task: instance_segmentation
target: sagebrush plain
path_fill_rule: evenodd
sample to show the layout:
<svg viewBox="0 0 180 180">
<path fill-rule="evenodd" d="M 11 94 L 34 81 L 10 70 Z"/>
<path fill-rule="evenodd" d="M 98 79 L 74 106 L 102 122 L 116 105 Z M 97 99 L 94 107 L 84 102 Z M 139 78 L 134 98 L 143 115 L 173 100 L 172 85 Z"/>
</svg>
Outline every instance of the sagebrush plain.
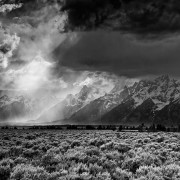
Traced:
<svg viewBox="0 0 180 180">
<path fill-rule="evenodd" d="M 180 179 L 180 133 L 164 133 L 160 132 L 152 133 L 128 132 L 85 130 L 66 131 L 60 130 L 0 130 L 0 180 L 63 180 L 67 179 L 72 180 L 80 180 L 78 179 L 93 180 L 97 179 L 100 180 L 169 180 L 176 180 Z"/>
</svg>

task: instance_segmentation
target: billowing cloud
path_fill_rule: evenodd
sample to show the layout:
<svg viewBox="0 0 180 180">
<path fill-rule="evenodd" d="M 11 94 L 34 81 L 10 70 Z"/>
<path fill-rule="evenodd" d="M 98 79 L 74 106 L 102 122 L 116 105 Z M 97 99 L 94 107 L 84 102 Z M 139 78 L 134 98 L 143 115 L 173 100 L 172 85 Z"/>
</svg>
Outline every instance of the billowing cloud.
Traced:
<svg viewBox="0 0 180 180">
<path fill-rule="evenodd" d="M 64 88 L 67 86 L 61 76 L 57 77 L 53 77 L 50 72 L 54 65 L 54 60 L 51 56 L 51 52 L 65 40 L 67 34 L 61 34 L 64 30 L 64 22 L 66 19 L 66 13 L 60 13 L 60 6 L 57 2 L 51 3 L 44 1 L 36 1 L 32 2 L 24 1 L 21 6 L 10 4 L 0 4 L 1 10 L 6 7 L 6 14 L 3 10 L 3 14 L 0 18 L 0 63 L 0 89 L 6 89 L 23 90 L 27 89 L 34 92 L 35 90 L 44 89 L 52 89 Z"/>
<path fill-rule="evenodd" d="M 0 68 L 4 68 L 3 69 L 7 68 L 9 63 L 10 59 L 13 55 L 14 50 L 16 50 L 20 42 L 20 37 L 18 37 L 15 33 L 14 35 L 6 34 L 5 34 L 3 38 L 2 40 L 1 38 L 0 45 Z"/>
<path fill-rule="evenodd" d="M 0 13 L 6 14 L 7 13 L 15 9 L 22 7 L 22 3 L 18 3 L 20 4 L 4 4 L 0 6 Z"/>
</svg>

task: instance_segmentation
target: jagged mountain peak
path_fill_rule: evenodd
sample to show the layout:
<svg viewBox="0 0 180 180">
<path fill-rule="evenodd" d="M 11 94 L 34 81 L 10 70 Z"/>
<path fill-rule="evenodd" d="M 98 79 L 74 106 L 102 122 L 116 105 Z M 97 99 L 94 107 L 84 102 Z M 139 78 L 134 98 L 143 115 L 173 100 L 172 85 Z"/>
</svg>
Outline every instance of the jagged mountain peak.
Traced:
<svg viewBox="0 0 180 180">
<path fill-rule="evenodd" d="M 83 95 L 88 93 L 91 89 L 91 87 L 89 87 L 86 85 L 84 85 L 80 91 L 79 94 L 80 96 L 84 96 Z"/>
<path fill-rule="evenodd" d="M 153 80 L 141 80 L 138 84 L 135 90 L 134 96 L 144 97 L 144 99 L 148 97 L 160 97 L 161 95 L 161 99 L 171 100 L 169 99 L 171 98 L 176 98 L 178 93 L 179 93 L 180 87 L 176 81 L 177 80 L 172 79 L 167 75 L 163 75 L 158 77 Z"/>
<path fill-rule="evenodd" d="M 177 98 L 172 101 L 173 104 L 180 104 L 180 94 Z"/>
<path fill-rule="evenodd" d="M 155 85 L 162 85 L 163 83 L 167 83 L 171 82 L 171 81 L 175 83 L 176 81 L 176 80 L 169 78 L 171 77 L 167 74 L 163 75 L 157 77 L 153 79 L 143 79 L 138 82 L 140 83 L 136 82 L 140 87 Z"/>
<path fill-rule="evenodd" d="M 145 99 L 143 103 L 142 102 L 142 106 L 144 104 L 151 104 L 155 105 L 156 104 L 151 97 L 147 97 L 149 98 Z"/>
<path fill-rule="evenodd" d="M 4 96 L 0 97 L 0 101 L 4 100 L 5 101 L 9 101 L 10 100 L 8 96 L 6 95 L 2 95 Z"/>
<path fill-rule="evenodd" d="M 96 91 L 97 93 L 98 89 L 92 86 L 90 86 L 84 85 L 78 94 L 76 94 L 76 99 L 79 101 L 89 101 L 90 103 L 90 101 L 95 99 L 94 95 Z"/>
<path fill-rule="evenodd" d="M 163 82 L 169 82 L 171 79 L 169 75 L 167 74 L 163 74 L 165 75 L 162 75 L 156 78 L 155 81 L 156 82 L 162 83 Z"/>
<path fill-rule="evenodd" d="M 111 89 L 110 93 L 116 93 L 122 90 L 122 85 L 120 83 L 116 83 L 112 90 Z"/>
</svg>

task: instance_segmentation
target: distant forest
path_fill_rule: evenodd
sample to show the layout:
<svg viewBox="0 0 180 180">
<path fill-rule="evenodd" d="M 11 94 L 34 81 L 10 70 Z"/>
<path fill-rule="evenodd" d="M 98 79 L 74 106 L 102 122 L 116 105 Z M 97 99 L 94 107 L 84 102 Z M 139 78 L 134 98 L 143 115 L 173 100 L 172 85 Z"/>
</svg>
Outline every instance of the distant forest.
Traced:
<svg viewBox="0 0 180 180">
<path fill-rule="evenodd" d="M 0 129 L 12 129 L 16 130 L 17 129 L 21 129 L 38 130 L 101 130 L 126 131 L 130 131 L 147 132 L 157 132 L 161 131 L 166 132 L 180 132 L 180 125 L 177 127 L 166 127 L 160 124 L 155 125 L 155 124 L 152 125 L 148 127 L 143 124 L 140 125 L 136 127 L 134 126 L 128 126 L 122 125 L 116 126 L 118 125 L 57 125 L 39 126 L 4 126 L 0 127 Z"/>
</svg>

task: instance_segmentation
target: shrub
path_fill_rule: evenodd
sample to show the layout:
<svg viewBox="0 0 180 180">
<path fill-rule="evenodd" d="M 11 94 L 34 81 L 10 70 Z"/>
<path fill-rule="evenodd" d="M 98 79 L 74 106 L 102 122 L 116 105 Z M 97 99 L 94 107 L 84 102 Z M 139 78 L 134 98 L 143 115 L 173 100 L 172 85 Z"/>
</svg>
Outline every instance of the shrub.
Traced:
<svg viewBox="0 0 180 180">
<path fill-rule="evenodd" d="M 23 156 L 27 158 L 33 159 L 33 157 L 38 156 L 39 152 L 38 150 L 28 149 L 27 149 L 23 152 Z"/>
<path fill-rule="evenodd" d="M 15 159 L 14 162 L 16 165 L 18 164 L 22 164 L 25 163 L 23 164 L 27 163 L 27 159 L 23 157 L 19 157 Z"/>
<path fill-rule="evenodd" d="M 17 140 L 16 142 L 16 146 L 18 146 L 22 144 L 22 141 L 21 140 Z"/>
<path fill-rule="evenodd" d="M 82 144 L 78 141 L 76 140 L 71 143 L 71 148 L 74 148 L 76 146 L 80 146 Z"/>
<path fill-rule="evenodd" d="M 160 180 L 164 180 L 161 172 L 161 168 L 159 167 L 145 166 L 141 166 L 136 172 L 136 174 L 137 178 L 146 180 L 146 179 L 150 180 L 148 179 Z"/>
<path fill-rule="evenodd" d="M 105 140 L 96 138 L 95 139 L 91 139 L 89 143 L 89 145 L 97 146 L 98 147 L 104 144 L 105 144 Z"/>
<path fill-rule="evenodd" d="M 180 179 L 180 166 L 175 164 L 172 164 L 162 167 L 162 172 L 163 176 L 167 179 L 173 179 L 177 180 Z"/>
<path fill-rule="evenodd" d="M 69 143 L 65 142 L 62 142 L 62 144 L 61 142 L 62 152 L 66 152 L 69 148 Z"/>
<path fill-rule="evenodd" d="M 71 161 L 82 162 L 87 162 L 89 158 L 88 157 L 86 154 L 84 149 L 79 149 L 81 148 L 77 149 L 70 149 L 67 151 L 65 155 L 67 159 Z"/>
<path fill-rule="evenodd" d="M 84 173 L 80 174 L 80 179 L 85 180 L 91 180 L 92 179 L 92 175 L 91 175 L 87 172 L 82 172 Z"/>
<path fill-rule="evenodd" d="M 16 156 L 20 156 L 22 154 L 23 150 L 24 149 L 20 146 L 13 146 L 10 148 L 10 152 L 9 152 L 11 156 L 14 156 L 12 157 Z"/>
<path fill-rule="evenodd" d="M 6 159 L 2 159 L 4 160 L 0 161 L 0 165 L 3 166 L 10 166 L 12 168 L 14 165 L 14 161 L 12 159 L 8 158 Z"/>
<path fill-rule="evenodd" d="M 107 172 L 107 171 L 102 173 L 100 172 L 96 175 L 95 179 L 102 180 L 111 180 L 111 176 L 109 172 Z"/>
<path fill-rule="evenodd" d="M 5 158 L 9 156 L 9 151 L 5 149 L 0 149 L 0 159 L 1 161 L 4 157 Z"/>
<path fill-rule="evenodd" d="M 29 140 L 33 140 L 36 139 L 36 136 L 32 135 L 27 135 L 25 138 Z"/>
<path fill-rule="evenodd" d="M 94 148 L 90 148 L 85 151 L 87 155 L 91 156 L 94 155 L 99 156 L 100 154 L 99 149 L 97 148 L 92 147 Z"/>
<path fill-rule="evenodd" d="M 59 162 L 61 162 L 62 159 L 61 155 L 56 154 L 52 152 L 49 152 L 43 156 L 41 161 L 42 163 L 42 164 L 48 172 L 52 172 L 56 170 L 56 166 L 57 166 Z"/>
<path fill-rule="evenodd" d="M 52 165 L 57 165 L 61 160 L 61 156 L 59 155 L 57 155 L 51 152 L 52 153 L 49 153 L 45 154 L 42 158 L 42 164 L 43 166 Z"/>
<path fill-rule="evenodd" d="M 10 176 L 11 169 L 9 165 L 7 166 L 0 165 L 0 179 L 3 180 L 8 180 Z"/>
<path fill-rule="evenodd" d="M 119 151 L 119 152 L 124 153 L 128 152 L 131 148 L 128 144 L 122 143 L 115 145 L 115 147 L 113 147 Z"/>
<path fill-rule="evenodd" d="M 94 175 L 94 176 L 100 172 L 104 171 L 103 170 L 103 167 L 98 165 L 97 164 L 97 163 L 93 164 L 90 164 L 89 166 L 89 170 L 90 174 Z"/>
<path fill-rule="evenodd" d="M 10 137 L 8 136 L 4 136 L 3 139 L 6 140 L 10 140 Z"/>
<path fill-rule="evenodd" d="M 34 145 L 31 141 L 28 141 L 23 143 L 23 147 L 27 148 L 28 149 L 32 148 Z"/>
<path fill-rule="evenodd" d="M 48 174 L 42 167 L 36 167 L 29 165 L 20 164 L 18 165 L 14 168 L 12 173 L 11 174 L 10 178 L 13 180 L 27 180 L 25 179 L 30 180 L 48 180 L 49 176 L 49 172 Z"/>
<path fill-rule="evenodd" d="M 113 178 L 116 180 L 120 180 L 118 179 L 123 180 L 127 180 L 128 178 L 128 180 L 132 179 L 132 173 L 125 171 L 127 170 L 123 170 L 120 168 L 116 168 L 115 172 L 113 174 Z"/>
<path fill-rule="evenodd" d="M 59 177 L 62 175 L 58 172 L 54 172 L 50 174 L 49 175 L 48 180 L 59 180 Z"/>
<path fill-rule="evenodd" d="M 136 170 L 139 168 L 140 164 L 140 159 L 132 158 L 125 160 L 122 165 L 122 166 L 123 169 L 127 169 L 133 173 L 136 173 Z"/>
</svg>

